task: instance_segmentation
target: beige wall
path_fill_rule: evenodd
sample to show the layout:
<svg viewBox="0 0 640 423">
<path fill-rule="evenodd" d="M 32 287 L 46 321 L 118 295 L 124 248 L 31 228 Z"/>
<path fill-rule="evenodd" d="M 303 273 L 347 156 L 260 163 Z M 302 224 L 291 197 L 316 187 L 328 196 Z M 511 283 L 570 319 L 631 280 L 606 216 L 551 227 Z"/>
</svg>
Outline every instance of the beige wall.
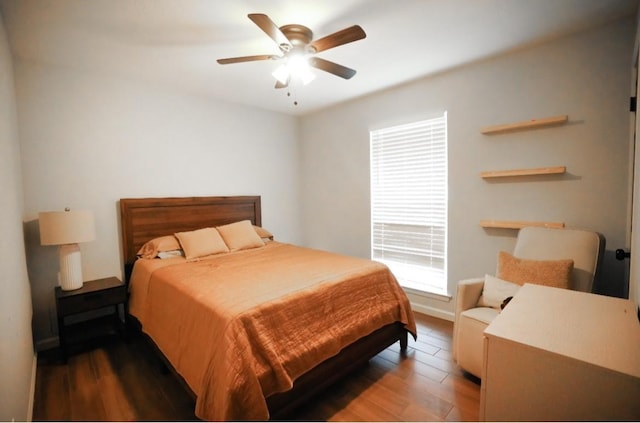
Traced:
<svg viewBox="0 0 640 423">
<path fill-rule="evenodd" d="M 88 280 L 122 273 L 118 200 L 127 197 L 231 195 L 262 195 L 263 224 L 282 241 L 299 242 L 298 206 L 297 123 L 295 118 L 267 111 L 224 103 L 170 91 L 166 87 L 118 78 L 114 75 L 93 74 L 16 60 L 16 82 L 24 183 L 25 213 L 27 217 L 27 256 L 34 300 L 34 333 L 38 349 L 55 345 L 57 333 L 53 292 L 57 279 L 57 255 L 55 247 L 40 247 L 36 213 L 48 210 L 61 210 L 67 207 L 92 210 L 95 216 L 97 237 L 93 242 L 81 244 L 84 279 Z"/>
<path fill-rule="evenodd" d="M 589 228 L 603 233 L 607 240 L 607 255 L 598 289 L 602 292 L 624 290 L 625 265 L 612 259 L 614 249 L 626 247 L 630 81 L 635 22 L 631 18 L 591 31 L 456 69 L 350 102 L 303 118 L 301 123 L 302 221 L 306 229 L 304 242 L 309 246 L 369 257 L 369 130 L 430 117 L 448 111 L 449 165 L 448 289 L 452 295 L 460 279 L 494 273 L 497 251 L 513 249 L 515 230 L 483 230 L 478 223 L 483 219 L 564 221 L 570 227 Z M 499 136 L 484 136 L 478 131 L 482 126 L 569 114 L 569 125 Z M 478 176 L 481 171 L 567 165 L 567 175 L 532 180 L 487 182 Z M 411 296 L 418 309 L 452 319 L 452 302 L 445 299 Z M 428 51 L 416 51 L 427 56 Z"/>
<path fill-rule="evenodd" d="M 3 240 L 0 244 L 0 323 L 0 421 L 24 421 L 31 418 L 31 404 L 33 383 L 35 379 L 34 365 L 35 361 L 31 327 L 32 310 L 29 284 L 25 260 L 25 247 L 22 222 L 23 208 L 22 184 L 14 87 L 12 62 L 3 21 L 0 15 L 0 224 L 0 230 Z"/>
</svg>

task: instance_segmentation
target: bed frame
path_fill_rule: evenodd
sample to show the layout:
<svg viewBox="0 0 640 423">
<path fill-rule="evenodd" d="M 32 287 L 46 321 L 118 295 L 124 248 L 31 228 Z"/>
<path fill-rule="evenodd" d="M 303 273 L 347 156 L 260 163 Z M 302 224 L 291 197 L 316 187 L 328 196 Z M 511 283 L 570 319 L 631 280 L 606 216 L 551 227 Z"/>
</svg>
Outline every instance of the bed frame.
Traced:
<svg viewBox="0 0 640 423">
<path fill-rule="evenodd" d="M 261 196 L 232 196 L 228 197 L 185 197 L 120 199 L 123 256 L 125 280 L 128 284 L 137 252 L 144 243 L 151 239 L 173 233 L 227 224 L 242 220 L 250 220 L 254 225 L 261 226 Z M 298 378 L 291 390 L 269 396 L 267 402 L 271 419 L 279 419 L 287 417 L 295 408 L 316 395 L 327 387 L 369 361 L 374 356 L 396 342 L 400 341 L 401 351 L 407 351 L 407 332 L 401 323 L 395 323 L 383 327 L 346 347 L 337 355 L 323 362 Z M 130 321 L 137 321 L 132 315 Z M 171 366 L 163 356 L 163 361 Z"/>
</svg>

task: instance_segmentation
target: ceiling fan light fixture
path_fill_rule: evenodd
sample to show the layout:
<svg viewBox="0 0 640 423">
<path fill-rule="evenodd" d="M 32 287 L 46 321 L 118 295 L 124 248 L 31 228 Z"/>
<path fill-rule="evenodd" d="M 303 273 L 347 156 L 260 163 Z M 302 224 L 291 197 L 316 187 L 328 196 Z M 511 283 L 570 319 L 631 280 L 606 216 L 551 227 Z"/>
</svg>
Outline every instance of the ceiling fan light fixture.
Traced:
<svg viewBox="0 0 640 423">
<path fill-rule="evenodd" d="M 276 68 L 272 73 L 273 77 L 277 79 L 281 84 L 287 84 L 290 76 L 290 73 L 288 68 L 286 64 L 282 64 Z"/>
<path fill-rule="evenodd" d="M 307 85 L 314 80 L 316 76 L 315 75 L 310 69 L 306 68 L 306 69 L 300 71 L 298 75 L 298 76 L 301 80 L 303 84 L 303 85 Z"/>
<path fill-rule="evenodd" d="M 294 55 L 289 58 L 287 64 L 289 71 L 292 76 L 297 77 L 302 81 L 303 85 L 307 85 L 308 84 L 315 79 L 315 75 L 311 72 L 310 68 L 309 63 L 306 56 L 300 55 Z"/>
<path fill-rule="evenodd" d="M 311 70 L 308 62 L 306 56 L 299 56 L 295 55 L 288 58 L 285 63 L 278 66 L 272 74 L 281 84 L 287 85 L 292 77 L 300 80 L 303 85 L 307 85 L 315 79 L 315 75 Z"/>
</svg>

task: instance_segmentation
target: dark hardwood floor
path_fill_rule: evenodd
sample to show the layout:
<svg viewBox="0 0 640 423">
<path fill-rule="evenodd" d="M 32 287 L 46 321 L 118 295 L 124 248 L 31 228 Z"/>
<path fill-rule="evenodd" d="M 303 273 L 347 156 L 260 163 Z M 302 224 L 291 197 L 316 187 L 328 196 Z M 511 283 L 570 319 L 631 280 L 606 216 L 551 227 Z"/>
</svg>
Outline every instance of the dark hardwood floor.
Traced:
<svg viewBox="0 0 640 423">
<path fill-rule="evenodd" d="M 480 390 L 479 381 L 461 371 L 451 358 L 452 323 L 416 313 L 419 335 L 416 343 L 410 336 L 409 347 L 405 357 L 400 354 L 398 344 L 393 345 L 372 359 L 369 364 L 300 409 L 291 419 L 313 421 L 478 421 Z M 33 417 L 34 421 L 54 420 L 67 421 L 196 420 L 193 401 L 172 373 L 163 370 L 152 349 L 141 336 L 132 335 L 126 344 L 118 338 L 112 338 L 70 356 L 66 364 L 61 363 L 55 350 L 39 353 L 38 360 Z"/>
</svg>

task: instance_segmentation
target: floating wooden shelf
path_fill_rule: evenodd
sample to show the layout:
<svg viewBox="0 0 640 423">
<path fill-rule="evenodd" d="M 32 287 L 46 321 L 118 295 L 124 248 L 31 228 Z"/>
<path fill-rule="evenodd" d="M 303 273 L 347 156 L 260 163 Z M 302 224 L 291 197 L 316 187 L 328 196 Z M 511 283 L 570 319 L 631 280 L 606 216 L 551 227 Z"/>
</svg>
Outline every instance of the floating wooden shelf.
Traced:
<svg viewBox="0 0 640 423">
<path fill-rule="evenodd" d="M 486 135 L 503 133 L 515 131 L 531 129 L 548 126 L 558 125 L 566 123 L 568 120 L 568 115 L 560 115 L 562 116 L 557 116 L 539 119 L 535 119 L 514 123 L 497 125 L 486 127 L 481 129 L 481 133 Z"/>
<path fill-rule="evenodd" d="M 543 227 L 550 228 L 564 228 L 565 225 L 564 222 L 555 222 L 533 221 L 514 221 L 492 220 L 481 220 L 480 225 L 484 228 L 492 228 L 515 229 L 520 229 L 524 227 L 531 226 Z"/>
<path fill-rule="evenodd" d="M 491 171 L 485 171 L 480 174 L 482 178 L 489 178 L 512 177 L 522 176 L 543 175 L 562 174 L 566 172 L 566 166 L 557 166 L 555 167 L 532 168 L 526 169 L 515 169 L 511 170 Z"/>
</svg>

